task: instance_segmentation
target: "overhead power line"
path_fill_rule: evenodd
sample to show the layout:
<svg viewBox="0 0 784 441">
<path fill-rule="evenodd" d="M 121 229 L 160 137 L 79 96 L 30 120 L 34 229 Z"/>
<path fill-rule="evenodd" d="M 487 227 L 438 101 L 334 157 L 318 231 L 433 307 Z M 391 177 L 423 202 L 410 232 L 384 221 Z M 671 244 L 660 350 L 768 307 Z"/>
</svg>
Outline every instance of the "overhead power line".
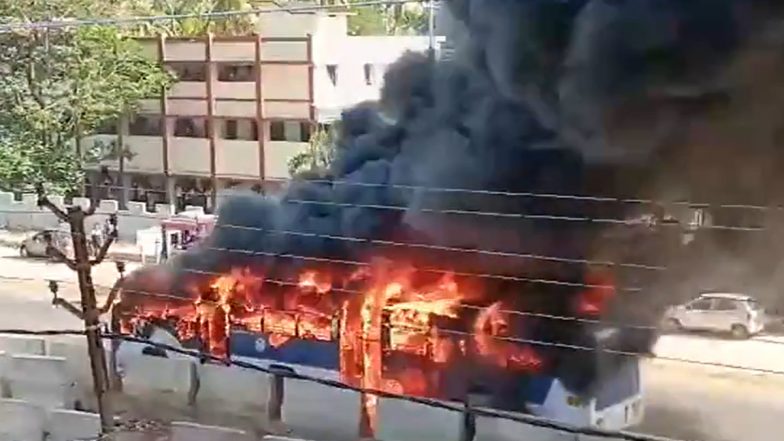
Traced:
<svg viewBox="0 0 784 441">
<path fill-rule="evenodd" d="M 548 261 L 559 263 L 613 267 L 632 269 L 658 271 L 666 270 L 665 266 L 595 260 L 572 258 L 526 253 L 519 253 L 494 250 L 435 245 L 423 243 L 400 242 L 348 236 L 321 234 L 307 232 L 244 226 L 227 224 L 219 224 L 214 228 L 245 231 L 256 231 L 268 234 L 287 235 L 324 239 L 354 243 L 363 243 L 375 245 L 399 247 L 471 254 L 478 254 L 496 257 L 501 257 Z"/>
<path fill-rule="evenodd" d="M 418 271 L 426 273 L 498 280 L 507 281 L 584 288 L 608 289 L 616 287 L 609 285 L 595 284 L 569 281 L 556 279 L 518 276 L 488 273 L 448 270 L 437 268 L 417 267 Z M 305 256 L 288 253 L 280 253 L 231 248 L 213 247 L 207 247 L 203 249 L 253 256 L 261 256 L 324 263 L 331 263 L 359 267 L 366 267 L 373 266 L 370 262 L 342 259 L 336 259 L 312 256 Z M 633 292 L 643 291 L 638 287 L 617 288 L 622 291 Z M 206 274 L 219 275 L 221 273 L 207 272 Z M 195 272 L 197 270 L 185 270 Z"/>
<path fill-rule="evenodd" d="M 572 350 L 602 352 L 622 356 L 628 356 L 648 358 L 693 365 L 721 368 L 750 372 L 778 375 L 784 375 L 784 371 L 762 368 L 758 368 L 727 363 L 703 361 L 684 358 L 658 355 L 650 353 L 617 350 L 522 338 L 498 336 L 492 336 L 493 339 L 515 343 L 526 344 Z M 626 328 L 654 330 L 658 328 L 647 326 L 622 324 L 597 320 L 513 310 L 501 310 L 498 312 L 514 315 L 518 315 L 565 321 L 571 321 L 605 325 Z M 75 330 L 44 330 L 36 331 L 21 329 L 7 329 L 0 330 L 0 334 L 33 335 L 45 336 L 50 335 L 64 335 L 83 334 L 85 331 Z M 127 293 L 147 297 L 159 298 L 179 302 L 190 302 L 194 299 L 168 294 L 137 290 L 123 290 Z M 40 282 L 40 280 L 0 276 L 0 280 L 35 282 Z M 297 282 L 263 278 L 263 280 L 284 285 L 297 286 Z M 440 332 L 469 336 L 476 335 L 473 333 L 444 329 Z M 784 344 L 784 342 L 768 339 L 758 339 L 760 343 Z M 335 289 L 335 291 L 353 293 L 362 293 L 359 291 L 351 290 Z M 481 309 L 477 306 L 467 305 L 459 305 L 463 308 L 474 309 Z M 220 273 L 197 271 L 197 273 L 211 275 Z M 97 286 L 96 288 L 110 290 L 110 287 Z M 75 284 L 75 282 L 61 281 L 63 283 Z"/>
<path fill-rule="evenodd" d="M 673 229 L 687 229 L 682 223 L 654 222 L 644 218 L 628 218 L 598 217 L 582 215 L 565 215 L 549 213 L 530 213 L 489 211 L 474 209 L 457 209 L 421 207 L 410 207 L 401 205 L 381 204 L 366 204 L 362 203 L 290 198 L 282 198 L 281 204 L 308 205 L 343 208 L 357 208 L 397 212 L 411 212 L 437 215 L 487 218 L 516 220 L 525 220 L 535 222 L 555 222 L 579 224 L 633 227 L 648 226 L 652 228 Z M 696 226 L 692 229 L 699 230 L 710 230 L 744 232 L 760 232 L 769 231 L 768 227 L 753 227 L 738 225 L 730 225 L 710 224 Z M 4 209 L 0 212 L 16 213 L 40 213 L 40 211 Z M 117 212 L 120 216 L 134 215 L 129 213 Z M 205 196 L 210 193 L 203 192 L 195 194 Z M 112 186 L 112 188 L 130 188 L 132 187 Z M 161 191 L 147 191 L 151 192 L 163 192 Z"/>
<path fill-rule="evenodd" d="M 314 12 L 323 10 L 338 12 L 347 8 L 343 6 L 327 5 L 311 5 L 285 6 L 281 5 L 277 7 L 257 8 L 242 10 L 220 11 L 174 14 L 151 16 L 141 16 L 114 18 L 67 19 L 51 21 L 11 23 L 0 26 L 0 34 L 18 31 L 45 29 L 60 29 L 87 26 L 130 25 L 140 23 L 151 23 L 163 21 L 180 20 L 196 18 L 229 18 L 241 16 L 283 12 L 296 13 Z M 369 1 L 351 2 L 349 8 L 414 3 L 420 3 L 422 0 L 381 0 L 377 1 Z"/>
<path fill-rule="evenodd" d="M 316 184 L 338 187 L 383 188 L 425 193 L 435 193 L 537 199 L 544 199 L 591 203 L 634 205 L 653 207 L 674 207 L 702 209 L 743 210 L 762 212 L 774 211 L 784 214 L 784 206 L 778 205 L 743 204 L 739 203 L 698 201 L 681 199 L 671 200 L 647 198 L 561 193 L 495 190 L 401 184 L 321 179 L 273 178 L 266 177 L 262 181 L 285 184 Z M 115 185 L 101 185 L 93 184 L 86 186 L 96 189 L 123 190 L 141 190 L 131 186 Z M 167 190 L 159 189 L 143 189 L 144 193 L 167 194 Z M 31 193 L 32 189 L 22 188 L 11 190 L 20 193 Z M 195 191 L 194 195 L 207 196 L 212 193 L 205 191 Z M 230 188 L 226 190 L 229 197 L 238 190 Z M 258 182 L 258 177 L 248 176 L 249 181 Z"/>
<path fill-rule="evenodd" d="M 202 361 L 210 361 L 224 365 L 233 366 L 285 378 L 305 381 L 339 389 L 374 395 L 383 398 L 400 400 L 435 408 L 461 413 L 467 412 L 477 416 L 502 419 L 508 420 L 531 426 L 559 431 L 567 433 L 594 436 L 609 439 L 619 439 L 629 441 L 681 441 L 670 438 L 625 431 L 612 431 L 591 427 L 580 427 L 545 418 L 530 415 L 496 411 L 492 409 L 470 407 L 427 398 L 399 394 L 353 386 L 337 381 L 298 373 L 292 370 L 277 368 L 273 366 L 265 367 L 239 360 L 228 359 L 201 352 L 156 342 L 124 334 L 108 333 L 101 335 L 103 339 L 112 340 L 118 340 L 141 344 L 183 355 Z M 50 331 L 70 335 L 84 335 L 83 331 L 64 330 L 62 331 Z M 0 334 L 6 332 L 0 329 Z"/>
</svg>

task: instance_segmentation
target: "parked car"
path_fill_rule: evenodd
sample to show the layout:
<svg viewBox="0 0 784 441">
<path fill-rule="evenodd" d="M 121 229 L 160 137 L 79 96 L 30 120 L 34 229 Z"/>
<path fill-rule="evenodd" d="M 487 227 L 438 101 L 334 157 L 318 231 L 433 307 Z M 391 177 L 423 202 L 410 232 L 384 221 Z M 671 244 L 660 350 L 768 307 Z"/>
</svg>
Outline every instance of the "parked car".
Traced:
<svg viewBox="0 0 784 441">
<path fill-rule="evenodd" d="M 71 238 L 68 232 L 56 229 L 48 229 L 36 233 L 28 237 L 21 243 L 19 248 L 20 256 L 25 257 L 48 257 L 46 250 L 47 246 L 46 235 L 50 235 L 53 245 L 68 257 L 71 253 Z"/>
<path fill-rule="evenodd" d="M 669 330 L 694 330 L 716 332 L 729 332 L 734 338 L 745 339 L 762 331 L 765 327 L 765 311 L 756 300 L 748 295 L 736 293 L 703 293 L 697 298 L 685 304 L 672 307 L 666 312 L 664 319 L 665 328 Z"/>
</svg>

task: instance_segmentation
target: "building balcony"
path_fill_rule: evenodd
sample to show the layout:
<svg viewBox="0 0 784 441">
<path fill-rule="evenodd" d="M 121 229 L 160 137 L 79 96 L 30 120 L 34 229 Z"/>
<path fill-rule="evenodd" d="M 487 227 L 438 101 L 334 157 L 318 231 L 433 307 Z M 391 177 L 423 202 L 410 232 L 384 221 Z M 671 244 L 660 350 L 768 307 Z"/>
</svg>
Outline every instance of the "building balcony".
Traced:
<svg viewBox="0 0 784 441">
<path fill-rule="evenodd" d="M 219 139 L 216 143 L 216 176 L 220 178 L 245 179 L 258 179 L 260 170 L 259 155 L 259 143 L 255 140 L 237 140 Z"/>
<path fill-rule="evenodd" d="M 261 69 L 262 81 L 262 93 L 265 100 L 310 100 L 310 79 L 309 66 L 303 65 L 269 64 L 271 65 L 262 65 Z"/>
<path fill-rule="evenodd" d="M 238 140 L 216 139 L 215 154 L 216 177 L 232 179 L 260 179 L 259 143 L 255 140 Z M 210 177 L 210 139 L 202 138 L 170 137 L 168 145 L 168 155 L 169 173 L 173 175 L 199 176 Z M 162 175 L 165 171 L 163 157 L 163 138 L 155 136 L 129 136 L 125 136 L 125 143 L 133 158 L 125 160 L 124 167 L 126 172 Z M 289 177 L 288 163 L 293 156 L 307 150 L 309 143 L 289 141 L 267 141 L 265 145 L 264 172 L 267 178 L 280 179 Z M 98 141 L 108 146 L 117 139 L 117 135 L 94 135 L 84 139 L 83 145 L 86 150 Z M 114 171 L 119 169 L 119 159 L 107 159 L 88 167 L 95 169 L 103 165 Z"/>
<path fill-rule="evenodd" d="M 182 175 L 205 176 L 209 176 L 211 168 L 209 139 L 201 138 L 173 137 L 169 139 L 168 157 L 169 169 L 172 174 Z"/>
<path fill-rule="evenodd" d="M 256 83 L 253 81 L 245 81 L 241 82 L 215 82 L 213 92 L 216 99 L 229 99 L 256 100 Z"/>
<path fill-rule="evenodd" d="M 163 159 L 163 138 L 156 136 L 125 136 L 124 141 L 130 152 L 131 158 L 125 161 L 125 169 L 129 171 L 160 174 L 164 172 Z"/>
<path fill-rule="evenodd" d="M 124 162 L 124 171 L 133 172 L 159 174 L 164 172 L 163 161 L 163 138 L 156 136 L 136 136 L 126 135 L 124 138 L 125 147 L 128 149 L 130 158 L 126 158 Z M 94 135 L 86 138 L 83 142 L 84 148 L 89 148 L 99 142 L 108 150 L 112 144 L 117 142 L 118 137 L 115 135 Z M 94 166 L 105 166 L 112 170 L 118 170 L 120 166 L 119 159 L 104 159 Z"/>
<path fill-rule="evenodd" d="M 208 116 L 208 101 L 205 99 L 169 99 L 167 102 L 167 114 L 171 116 L 191 116 L 195 117 L 200 116 Z"/>
<path fill-rule="evenodd" d="M 265 177 L 269 179 L 285 179 L 290 177 L 289 173 L 288 164 L 290 158 L 308 149 L 309 144 L 305 142 L 277 141 L 270 141 L 265 144 Z"/>
<path fill-rule="evenodd" d="M 235 39 L 230 41 L 225 41 L 217 40 L 213 42 L 212 60 L 222 62 L 254 62 L 256 58 L 256 42 L 249 39 L 245 41 Z"/>
<path fill-rule="evenodd" d="M 206 42 L 202 40 L 196 40 L 192 41 L 184 40 L 172 40 L 166 40 L 165 61 L 176 61 L 185 62 L 204 61 L 206 58 Z"/>
<path fill-rule="evenodd" d="M 168 93 L 168 97 L 181 98 L 207 98 L 207 82 L 183 81 L 173 84 Z"/>
</svg>

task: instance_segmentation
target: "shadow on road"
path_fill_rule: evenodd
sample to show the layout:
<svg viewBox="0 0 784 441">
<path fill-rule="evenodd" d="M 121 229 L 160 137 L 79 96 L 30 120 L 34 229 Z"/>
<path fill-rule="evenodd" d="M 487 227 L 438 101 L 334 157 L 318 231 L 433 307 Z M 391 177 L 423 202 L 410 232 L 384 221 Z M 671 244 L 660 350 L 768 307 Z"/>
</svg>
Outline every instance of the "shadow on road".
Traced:
<svg viewBox="0 0 784 441">
<path fill-rule="evenodd" d="M 698 414 L 681 409 L 667 408 L 647 405 L 645 410 L 646 414 L 645 419 L 642 424 L 634 428 L 634 431 L 671 438 L 682 439 L 692 441 L 729 441 L 717 435 L 706 433 L 702 427 L 703 425 L 701 419 Z"/>
</svg>

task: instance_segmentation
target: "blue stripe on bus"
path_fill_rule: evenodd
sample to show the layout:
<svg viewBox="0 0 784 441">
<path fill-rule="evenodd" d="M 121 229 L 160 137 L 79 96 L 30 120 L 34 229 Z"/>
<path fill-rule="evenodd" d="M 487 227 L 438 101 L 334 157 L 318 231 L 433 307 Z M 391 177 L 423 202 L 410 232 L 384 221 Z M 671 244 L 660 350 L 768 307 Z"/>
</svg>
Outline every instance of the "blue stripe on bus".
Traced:
<svg viewBox="0 0 784 441">
<path fill-rule="evenodd" d="M 234 332 L 231 337 L 230 346 L 231 355 L 261 359 L 266 359 L 281 363 L 302 365 L 334 370 L 339 370 L 339 346 L 333 342 L 310 340 L 292 339 L 277 347 L 272 347 L 269 343 L 267 337 L 261 334 L 242 332 Z"/>
<path fill-rule="evenodd" d="M 259 333 L 236 332 L 232 334 L 230 348 L 232 355 L 269 360 L 274 362 L 307 366 L 339 371 L 339 346 L 334 342 L 292 339 L 277 347 L 270 346 L 267 337 Z M 523 400 L 529 404 L 542 405 L 546 399 L 555 379 L 551 377 L 543 376 L 529 377 L 521 376 Z"/>
<path fill-rule="evenodd" d="M 553 377 L 537 376 L 530 379 L 526 389 L 526 402 L 532 404 L 543 405 L 550 391 L 555 380 Z"/>
</svg>

